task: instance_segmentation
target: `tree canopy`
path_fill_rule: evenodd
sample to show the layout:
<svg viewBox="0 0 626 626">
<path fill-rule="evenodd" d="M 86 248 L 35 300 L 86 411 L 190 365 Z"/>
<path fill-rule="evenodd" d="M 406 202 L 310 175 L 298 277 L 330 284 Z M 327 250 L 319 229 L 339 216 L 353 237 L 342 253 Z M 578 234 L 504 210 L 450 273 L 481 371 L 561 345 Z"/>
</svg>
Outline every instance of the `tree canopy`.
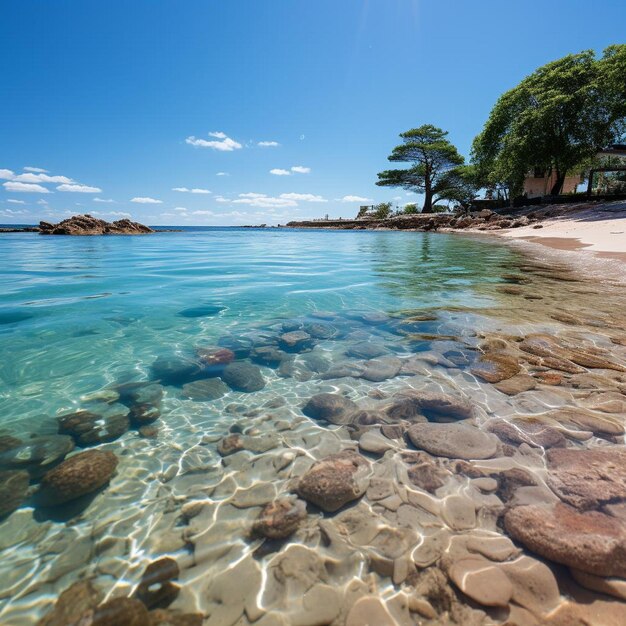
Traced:
<svg viewBox="0 0 626 626">
<path fill-rule="evenodd" d="M 608 47 L 602 58 L 597 59 L 591 50 L 569 55 L 541 67 L 498 99 L 482 131 L 474 140 L 471 156 L 482 184 L 490 188 L 507 187 L 512 197 L 521 193 L 525 176 L 534 169 L 556 173 L 552 194 L 559 194 L 566 175 L 596 154 L 598 150 L 621 139 L 626 129 L 626 44 Z"/>
<path fill-rule="evenodd" d="M 461 180 L 457 168 L 463 165 L 464 159 L 459 153 L 454 145 L 447 140 L 447 132 L 432 125 L 427 124 L 400 134 L 402 143 L 394 148 L 388 160 L 392 162 L 406 162 L 412 165 L 406 169 L 393 169 L 380 172 L 376 184 L 380 186 L 401 187 L 408 190 L 425 194 L 423 212 L 428 213 L 433 212 L 436 203 L 450 199 L 456 200 Z"/>
</svg>

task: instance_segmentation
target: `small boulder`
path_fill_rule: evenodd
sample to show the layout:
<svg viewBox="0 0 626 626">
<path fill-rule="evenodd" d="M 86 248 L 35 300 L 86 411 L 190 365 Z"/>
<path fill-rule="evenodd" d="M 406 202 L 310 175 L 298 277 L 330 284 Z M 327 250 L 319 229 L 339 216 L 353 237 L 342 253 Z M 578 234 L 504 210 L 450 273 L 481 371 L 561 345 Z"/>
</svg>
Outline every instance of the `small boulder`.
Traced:
<svg viewBox="0 0 626 626">
<path fill-rule="evenodd" d="M 196 348 L 196 355 L 202 364 L 209 367 L 213 366 L 226 365 L 235 359 L 235 353 L 228 348 L 217 346 L 209 346 L 205 347 L 200 347 Z"/>
<path fill-rule="evenodd" d="M 367 360 L 376 358 L 388 353 L 388 350 L 383 345 L 368 341 L 363 341 L 354 344 L 347 349 L 346 355 L 354 358 Z"/>
<path fill-rule="evenodd" d="M 260 370 L 257 366 L 244 362 L 233 362 L 226 366 L 222 375 L 222 379 L 231 389 L 248 393 L 259 391 L 265 387 L 265 380 Z"/>
<path fill-rule="evenodd" d="M 49 435 L 30 439 L 0 454 L 0 469 L 27 469 L 33 478 L 39 476 L 53 466 L 74 448 L 74 441 L 70 436 L 62 435 Z"/>
<path fill-rule="evenodd" d="M 386 414 L 394 419 L 407 419 L 412 420 L 416 417 L 422 416 L 431 421 L 447 422 L 471 418 L 474 414 L 473 404 L 467 399 L 438 392 L 407 390 L 395 394 L 390 405 L 386 409 Z"/>
<path fill-rule="evenodd" d="M 308 333 L 302 330 L 297 330 L 285 333 L 280 336 L 279 341 L 280 346 L 285 350 L 291 352 L 299 352 L 310 349 L 313 344 L 313 339 Z"/>
<path fill-rule="evenodd" d="M 6 470 L 0 472 L 0 519 L 10 514 L 18 508 L 24 501 L 28 495 L 28 491 L 30 478 L 28 472 L 23 470 Z"/>
<path fill-rule="evenodd" d="M 366 492 L 368 484 L 369 464 L 361 455 L 351 451 L 345 451 L 324 458 L 316 462 L 307 470 L 298 483 L 297 492 L 301 497 L 328 512 L 334 512 L 349 502 L 359 498 Z"/>
<path fill-rule="evenodd" d="M 37 497 L 38 504 L 42 506 L 56 506 L 92 492 L 107 484 L 115 471 L 118 463 L 117 457 L 110 451 L 90 450 L 73 455 L 45 474 L 42 479 Z"/>
<path fill-rule="evenodd" d="M 56 601 L 52 609 L 38 622 L 37 626 L 64 626 L 82 624 L 90 624 L 95 608 L 100 602 L 102 597 L 100 592 L 95 588 L 89 580 L 82 580 L 74 583 L 62 592 Z"/>
<path fill-rule="evenodd" d="M 312 396 L 304 406 L 302 410 L 305 415 L 313 419 L 326 421 L 333 424 L 345 424 L 350 422 L 354 413 L 358 410 L 358 406 L 351 400 L 339 394 L 323 393 Z"/>
<path fill-rule="evenodd" d="M 457 459 L 486 459 L 494 456 L 497 450 L 497 438 L 490 434 L 486 433 L 475 427 L 464 424 L 453 424 L 419 423 L 411 426 L 407 432 L 409 439 L 418 449 L 422 449 L 434 455 Z"/>
<path fill-rule="evenodd" d="M 186 383 L 182 388 L 182 395 L 185 397 L 195 401 L 210 401 L 218 399 L 224 396 L 229 391 L 229 387 L 222 382 L 219 378 L 212 378 Z"/>
<path fill-rule="evenodd" d="M 511 378 L 521 371 L 520 366 L 515 358 L 505 354 L 493 353 L 489 353 L 481 356 L 471 367 L 471 373 L 485 381 L 491 383 L 497 383 Z"/>
<path fill-rule="evenodd" d="M 121 404 L 106 405 L 105 403 L 101 403 L 88 410 L 82 410 L 58 416 L 58 432 L 62 435 L 71 435 L 80 446 L 87 446 L 115 440 L 127 432 L 130 426 L 129 413 L 129 408 Z"/>
<path fill-rule="evenodd" d="M 285 539 L 294 533 L 305 519 L 307 515 L 305 502 L 295 498 L 281 498 L 267 504 L 262 510 L 259 516 L 253 525 L 252 530 L 253 535 L 273 539 Z"/>
<path fill-rule="evenodd" d="M 136 599 L 119 597 L 108 601 L 98 607 L 93 616 L 93 621 L 90 622 L 90 626 L 150 626 L 150 617 L 147 609 L 143 603 Z"/>
<path fill-rule="evenodd" d="M 496 566 L 485 559 L 471 556 L 456 561 L 450 569 L 449 576 L 456 586 L 466 595 L 479 604 L 485 606 L 496 606 L 503 607 L 507 606 L 513 594 L 513 586 L 505 574 Z"/>
<path fill-rule="evenodd" d="M 180 590 L 179 586 L 172 582 L 174 580 L 178 578 L 180 572 L 177 562 L 173 559 L 169 557 L 164 557 L 150 563 L 145 570 L 133 597 L 138 598 L 148 609 L 159 608 L 167 608 L 178 596 Z"/>
<path fill-rule="evenodd" d="M 178 386 L 190 381 L 197 377 L 201 374 L 202 369 L 199 362 L 182 356 L 161 356 L 156 359 L 151 368 L 154 379 L 158 380 L 165 385 L 169 385 Z"/>
</svg>

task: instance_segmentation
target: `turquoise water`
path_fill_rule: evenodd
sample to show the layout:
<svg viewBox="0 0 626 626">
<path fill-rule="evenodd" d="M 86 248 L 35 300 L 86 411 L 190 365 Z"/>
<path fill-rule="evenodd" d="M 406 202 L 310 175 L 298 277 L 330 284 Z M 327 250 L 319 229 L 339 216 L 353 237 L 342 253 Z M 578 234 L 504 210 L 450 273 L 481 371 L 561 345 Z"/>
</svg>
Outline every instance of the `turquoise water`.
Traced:
<svg viewBox="0 0 626 626">
<path fill-rule="evenodd" d="M 246 332 L 265 323 L 321 311 L 375 310 L 389 313 L 426 307 L 489 306 L 493 301 L 480 293 L 480 285 L 498 280 L 501 265 L 513 256 L 508 248 L 456 236 L 423 233 L 321 232 L 282 230 L 208 229 L 141 237 L 44 237 L 29 233 L 3 235 L 0 241 L 0 417 L 4 426 L 39 420 L 75 403 L 79 396 L 121 381 L 149 376 L 149 368 L 158 356 L 191 353 L 198 342 L 214 343 L 224 334 Z"/>
</svg>

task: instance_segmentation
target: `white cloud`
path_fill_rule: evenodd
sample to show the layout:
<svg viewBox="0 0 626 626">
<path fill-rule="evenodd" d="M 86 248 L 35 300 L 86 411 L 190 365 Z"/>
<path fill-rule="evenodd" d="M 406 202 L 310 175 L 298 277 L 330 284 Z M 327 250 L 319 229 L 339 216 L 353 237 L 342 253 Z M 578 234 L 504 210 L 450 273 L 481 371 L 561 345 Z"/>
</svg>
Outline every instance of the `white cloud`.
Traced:
<svg viewBox="0 0 626 626">
<path fill-rule="evenodd" d="M 102 192 L 102 189 L 95 187 L 79 184 L 63 184 L 56 187 L 58 191 L 66 192 L 85 193 L 98 193 Z"/>
<path fill-rule="evenodd" d="M 278 142 L 274 141 L 260 141 L 259 143 L 258 141 L 258 146 L 263 147 L 277 147 L 281 145 Z"/>
<path fill-rule="evenodd" d="M 175 206 L 174 211 L 181 212 L 186 212 L 187 210 L 187 208 L 183 207 L 176 207 Z"/>
<path fill-rule="evenodd" d="M 112 199 L 105 199 L 97 197 L 95 198 L 93 198 L 93 202 L 104 203 L 113 203 L 116 202 Z"/>
<path fill-rule="evenodd" d="M 15 204 L 25 204 L 25 201 L 13 199 L 8 199 L 7 202 Z"/>
<path fill-rule="evenodd" d="M 185 193 L 202 194 L 210 194 L 211 192 L 210 190 L 201 188 L 190 188 L 192 189 L 185 187 L 177 187 L 172 189 L 174 191 Z"/>
<path fill-rule="evenodd" d="M 353 195 L 345 195 L 341 200 L 341 202 L 372 202 L 373 200 L 369 198 Z"/>
<path fill-rule="evenodd" d="M 134 203 L 147 204 L 162 204 L 162 200 L 156 199 L 149 197 L 135 197 L 130 200 L 130 201 Z"/>
<path fill-rule="evenodd" d="M 277 197 L 271 197 L 264 194 L 254 193 L 245 193 L 239 194 L 238 198 L 232 201 L 233 204 L 246 204 L 254 207 L 265 208 L 292 207 L 296 207 L 297 203 L 295 200 L 287 198 Z"/>
<path fill-rule="evenodd" d="M 277 168 L 273 168 L 275 169 L 270 170 L 270 174 L 276 175 L 279 176 L 287 176 L 291 174 L 288 170 Z"/>
<path fill-rule="evenodd" d="M 244 198 L 260 198 L 267 197 L 267 195 L 265 194 L 250 192 L 246 193 L 243 193 L 239 194 L 239 197 Z"/>
<path fill-rule="evenodd" d="M 124 217 L 128 218 L 132 217 L 130 213 L 122 212 L 116 212 L 112 211 L 114 212 L 109 212 L 108 215 L 120 217 Z"/>
<path fill-rule="evenodd" d="M 26 214 L 28 212 L 24 210 L 2 209 L 4 210 L 0 210 L 0 215 L 4 215 L 8 217 L 12 217 L 18 215 Z"/>
<path fill-rule="evenodd" d="M 9 180 L 13 179 L 15 175 L 14 172 L 8 169 L 0 169 L 0 179 Z"/>
<path fill-rule="evenodd" d="M 48 201 L 44 199 L 39 199 L 37 202 L 37 204 L 46 206 L 48 205 Z"/>
<path fill-rule="evenodd" d="M 48 170 L 47 170 L 40 168 L 27 166 L 23 168 L 25 171 L 39 173 L 49 173 Z"/>
<path fill-rule="evenodd" d="M 211 211 L 207 210 L 198 210 L 192 212 L 192 215 L 200 215 L 211 216 L 215 215 L 215 213 Z"/>
<path fill-rule="evenodd" d="M 212 132 L 208 135 L 217 139 L 218 140 L 214 141 L 197 138 L 194 135 L 186 138 L 186 143 L 197 147 L 205 147 L 220 151 L 233 151 L 237 149 L 241 149 L 242 145 L 229 137 L 224 132 Z"/>
<path fill-rule="evenodd" d="M 215 201 L 222 203 L 226 203 L 231 201 L 230 200 L 220 195 L 215 197 Z"/>
<path fill-rule="evenodd" d="M 44 173 L 29 173 L 21 174 L 13 178 L 14 181 L 29 183 L 59 183 L 68 184 L 75 182 L 71 179 L 64 176 L 50 176 Z"/>
<path fill-rule="evenodd" d="M 311 168 L 310 167 L 298 166 L 293 166 L 292 168 L 291 166 L 291 171 L 296 173 L 307 174 L 311 172 Z"/>
<path fill-rule="evenodd" d="M 18 192 L 45 193 L 51 193 L 48 189 L 40 185 L 36 184 L 32 184 L 20 182 L 14 182 L 12 181 L 3 183 L 3 185 L 7 191 Z"/>
<path fill-rule="evenodd" d="M 216 176 L 229 176 L 230 174 L 226 172 L 218 172 L 217 171 Z"/>
<path fill-rule="evenodd" d="M 298 201 L 315 202 L 320 202 L 324 203 L 329 201 L 328 200 L 318 195 L 311 194 L 291 193 L 284 193 L 280 195 L 280 198 L 285 199 Z"/>
</svg>

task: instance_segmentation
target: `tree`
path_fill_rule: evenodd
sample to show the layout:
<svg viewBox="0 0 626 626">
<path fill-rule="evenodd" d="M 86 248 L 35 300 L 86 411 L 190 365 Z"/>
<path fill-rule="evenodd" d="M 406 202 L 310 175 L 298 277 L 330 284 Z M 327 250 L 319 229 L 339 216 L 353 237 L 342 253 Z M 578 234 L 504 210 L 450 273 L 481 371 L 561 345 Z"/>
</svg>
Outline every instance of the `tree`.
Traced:
<svg viewBox="0 0 626 626">
<path fill-rule="evenodd" d="M 415 214 L 419 213 L 418 209 L 417 204 L 413 203 L 412 203 L 405 205 L 403 212 L 405 214 Z"/>
<path fill-rule="evenodd" d="M 379 173 L 376 185 L 398 187 L 424 194 L 425 198 L 422 212 L 431 214 L 436 203 L 448 199 L 454 188 L 455 180 L 453 173 L 456 168 L 464 163 L 464 159 L 458 152 L 455 146 L 446 139 L 447 132 L 432 125 L 427 124 L 400 134 L 403 142 L 394 148 L 388 160 L 392 162 L 406 162 L 412 165 L 407 169 L 397 169 L 387 170 Z"/>
<path fill-rule="evenodd" d="M 376 219 L 384 219 L 388 218 L 391 212 L 392 202 L 387 202 L 385 203 L 380 203 L 374 207 L 375 215 Z"/>
<path fill-rule="evenodd" d="M 601 60 L 596 60 L 594 52 L 590 50 L 564 57 L 541 67 L 498 99 L 482 131 L 473 141 L 472 158 L 483 186 L 494 189 L 500 187 L 508 188 L 510 199 L 521 193 L 525 176 L 535 168 L 555 174 L 555 182 L 551 190 L 552 194 L 560 194 L 566 175 L 623 134 L 626 111 L 626 45 L 608 47 Z"/>
</svg>

